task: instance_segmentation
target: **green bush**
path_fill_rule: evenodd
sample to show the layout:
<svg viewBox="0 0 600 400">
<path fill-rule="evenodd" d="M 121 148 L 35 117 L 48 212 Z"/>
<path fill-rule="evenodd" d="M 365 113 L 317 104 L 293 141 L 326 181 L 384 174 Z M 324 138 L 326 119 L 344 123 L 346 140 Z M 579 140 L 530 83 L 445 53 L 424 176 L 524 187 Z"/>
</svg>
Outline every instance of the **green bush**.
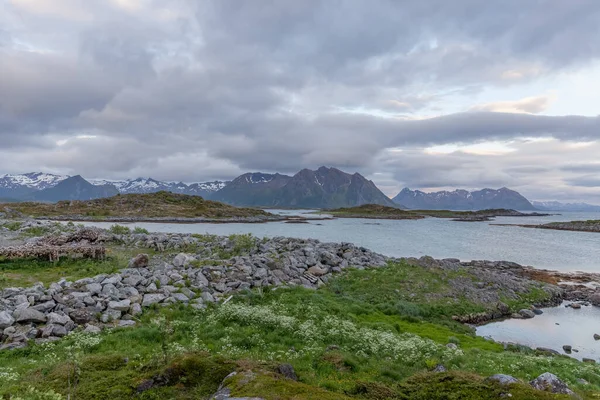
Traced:
<svg viewBox="0 0 600 400">
<path fill-rule="evenodd" d="M 149 234 L 149 231 L 147 229 L 139 227 L 136 226 L 133 231 L 134 234 Z"/>
<path fill-rule="evenodd" d="M 131 229 L 128 227 L 116 224 L 113 224 L 109 229 L 110 232 L 114 234 L 120 235 L 127 234 L 131 233 Z"/>
</svg>

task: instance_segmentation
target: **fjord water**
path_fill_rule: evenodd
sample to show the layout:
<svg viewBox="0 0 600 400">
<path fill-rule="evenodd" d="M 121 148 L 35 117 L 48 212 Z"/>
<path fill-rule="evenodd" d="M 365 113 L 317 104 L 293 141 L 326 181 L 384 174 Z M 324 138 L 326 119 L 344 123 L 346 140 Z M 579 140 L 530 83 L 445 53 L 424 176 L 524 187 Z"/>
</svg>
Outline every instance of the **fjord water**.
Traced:
<svg viewBox="0 0 600 400">
<path fill-rule="evenodd" d="M 540 217 L 501 217 L 491 222 L 458 222 L 447 219 L 429 218 L 418 220 L 394 220 L 342 219 L 311 221 L 307 224 L 293 224 L 282 222 L 251 224 L 239 223 L 209 224 L 136 223 L 131 225 L 145 228 L 152 232 L 172 232 L 226 235 L 248 233 L 261 237 L 286 236 L 304 238 L 313 238 L 329 242 L 351 242 L 388 256 L 401 257 L 419 257 L 427 255 L 437 258 L 457 258 L 463 260 L 503 260 L 516 262 L 520 264 L 563 271 L 579 271 L 600 272 L 600 234 L 595 233 L 535 229 L 510 226 L 496 226 L 492 224 L 537 224 L 560 221 L 600 219 L 600 213 L 563 213 L 559 215 Z M 308 211 L 268 210 L 279 214 L 294 215 L 307 215 Z M 87 225 L 109 227 L 113 223 L 88 222 Z"/>
<path fill-rule="evenodd" d="M 562 345 L 570 345 L 579 352 L 571 352 L 570 356 L 578 359 L 587 358 L 600 360 L 600 341 L 594 340 L 593 333 L 600 333 L 600 307 L 586 306 L 579 309 L 574 309 L 560 306 L 556 307 L 543 309 L 544 313 L 532 319 L 509 319 L 504 321 L 496 322 L 477 327 L 477 334 L 484 337 L 490 337 L 497 341 L 517 343 L 534 348 L 540 347 L 549 348 L 563 353 Z"/>
</svg>

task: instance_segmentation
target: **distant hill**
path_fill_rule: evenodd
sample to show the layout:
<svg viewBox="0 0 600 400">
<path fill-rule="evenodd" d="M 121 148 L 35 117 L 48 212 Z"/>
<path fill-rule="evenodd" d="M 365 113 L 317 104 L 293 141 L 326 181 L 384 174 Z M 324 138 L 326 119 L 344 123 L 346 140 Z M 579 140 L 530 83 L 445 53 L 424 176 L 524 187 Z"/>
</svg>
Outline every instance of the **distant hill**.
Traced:
<svg viewBox="0 0 600 400">
<path fill-rule="evenodd" d="M 527 199 L 517 192 L 507 188 L 493 189 L 484 189 L 472 192 L 465 190 L 443 191 L 428 193 L 417 190 L 412 190 L 405 188 L 398 195 L 393 198 L 394 202 L 412 209 L 437 210 L 473 210 L 496 209 L 537 210 Z"/>
<path fill-rule="evenodd" d="M 591 212 L 600 212 L 600 206 L 586 203 L 563 203 L 556 201 L 533 201 L 532 203 L 537 209 L 547 211 L 568 211 Z"/>
<path fill-rule="evenodd" d="M 349 174 L 335 168 L 321 167 L 315 171 L 307 169 L 302 170 L 292 177 L 278 174 L 249 173 L 240 176 L 215 194 L 212 199 L 236 205 L 269 207 L 320 208 L 332 208 L 358 206 L 364 204 L 375 204 L 398 207 L 370 181 L 358 173 Z"/>
<path fill-rule="evenodd" d="M 114 196 L 120 193 L 114 185 L 94 185 L 87 181 L 79 175 L 77 175 L 61 181 L 53 187 L 35 192 L 25 197 L 26 200 L 42 202 L 55 202 L 63 200 L 89 200 Z"/>
<path fill-rule="evenodd" d="M 11 210 L 35 217 L 61 217 L 65 219 L 81 217 L 109 218 L 131 218 L 141 220 L 145 218 L 210 218 L 217 219 L 240 218 L 260 218 L 264 220 L 276 217 L 260 209 L 240 208 L 190 195 L 178 194 L 163 191 L 155 193 L 118 195 L 90 200 L 78 201 L 59 201 L 55 203 L 23 202 L 8 205 Z M 87 188 L 80 177 L 68 178 L 77 185 Z M 0 204 L 0 213 L 3 209 L 2 204 Z M 116 191 L 116 187 L 111 190 Z"/>
</svg>

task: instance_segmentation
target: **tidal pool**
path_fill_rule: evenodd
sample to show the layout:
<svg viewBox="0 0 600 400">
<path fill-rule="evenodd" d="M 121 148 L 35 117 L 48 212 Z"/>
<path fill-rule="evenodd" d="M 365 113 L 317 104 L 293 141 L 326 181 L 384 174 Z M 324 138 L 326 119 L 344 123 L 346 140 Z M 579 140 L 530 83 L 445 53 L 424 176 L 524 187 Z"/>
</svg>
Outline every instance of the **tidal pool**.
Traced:
<svg viewBox="0 0 600 400">
<path fill-rule="evenodd" d="M 578 359 L 589 358 L 600 362 L 600 340 L 594 340 L 594 334 L 600 334 L 600 307 L 584 306 L 580 309 L 573 309 L 565 306 L 568 302 L 564 302 L 561 306 L 541 309 L 545 312 L 531 319 L 509 319 L 484 325 L 477 327 L 477 335 L 484 337 L 489 337 L 499 342 L 508 342 L 521 344 L 534 348 L 540 347 L 549 348 Z M 571 345 L 573 349 L 579 351 L 568 354 L 563 351 L 563 345 Z"/>
</svg>

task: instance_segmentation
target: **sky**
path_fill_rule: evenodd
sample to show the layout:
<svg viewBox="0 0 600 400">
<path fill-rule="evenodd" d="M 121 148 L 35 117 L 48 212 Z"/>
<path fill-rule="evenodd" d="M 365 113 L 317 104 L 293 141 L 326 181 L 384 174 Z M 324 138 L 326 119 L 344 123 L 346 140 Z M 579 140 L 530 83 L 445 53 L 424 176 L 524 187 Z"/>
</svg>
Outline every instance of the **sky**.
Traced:
<svg viewBox="0 0 600 400">
<path fill-rule="evenodd" d="M 330 166 L 365 175 L 391 197 L 404 187 L 426 191 L 460 188 L 509 187 L 534 200 L 582 201 L 600 203 L 600 0 L 429 0 L 413 1 L 391 0 L 250 0 L 0 0 L 0 173 L 47 172 L 108 179 L 145 177 L 188 182 L 229 179 L 250 171 L 294 173 L 303 168 Z"/>
</svg>

